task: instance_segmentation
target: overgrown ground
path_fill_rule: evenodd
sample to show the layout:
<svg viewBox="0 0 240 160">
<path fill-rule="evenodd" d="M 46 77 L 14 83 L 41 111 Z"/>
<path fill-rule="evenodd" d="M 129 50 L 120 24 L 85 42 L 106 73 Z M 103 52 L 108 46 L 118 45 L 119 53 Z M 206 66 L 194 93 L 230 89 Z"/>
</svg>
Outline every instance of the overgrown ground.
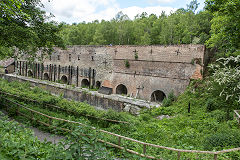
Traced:
<svg viewBox="0 0 240 160">
<path fill-rule="evenodd" d="M 211 98 L 206 90 L 206 83 L 199 81 L 192 82 L 188 89 L 171 104 L 167 107 L 152 108 L 151 110 L 143 110 L 140 116 L 136 117 L 126 113 L 117 113 L 113 111 L 97 111 L 91 106 L 87 104 L 78 102 L 65 100 L 61 97 L 52 96 L 51 94 L 37 87 L 31 88 L 29 83 L 12 82 L 10 83 L 4 80 L 0 80 L 0 86 L 1 90 L 39 101 L 39 104 L 24 101 L 18 98 L 8 97 L 9 98 L 24 105 L 52 116 L 81 122 L 92 126 L 142 141 L 169 147 L 183 149 L 206 150 L 213 151 L 238 147 L 240 146 L 240 137 L 238 125 L 236 121 L 232 119 L 232 111 L 228 114 L 227 110 L 221 107 L 217 108 L 215 102 Z M 147 153 L 151 155 L 160 155 L 161 158 L 168 159 L 176 159 L 176 152 L 169 151 L 151 148 L 147 148 Z M 56 105 L 63 108 L 66 108 L 83 116 L 73 116 L 68 113 L 53 111 L 43 107 L 46 103 Z M 196 159 L 197 155 L 199 159 L 212 159 L 214 155 L 199 155 L 186 153 L 182 153 L 183 159 L 192 158 L 190 159 Z M 129 122 L 131 124 L 123 124 L 113 123 L 85 117 L 87 115 Z M 233 152 L 227 154 L 219 155 L 219 159 L 240 159 L 240 152 Z M 116 156 L 125 157 L 131 159 L 139 159 L 123 152 L 109 147 L 108 149 Z M 142 146 L 125 141 L 123 141 L 122 145 L 139 152 L 142 152 Z M 98 134 L 98 136 L 103 139 L 116 143 L 117 143 L 117 140 L 110 136 Z M 58 121 L 53 121 L 54 125 L 71 129 L 73 126 L 56 122 Z M 159 120 L 156 118 L 160 115 L 168 115 L 172 118 Z M 44 130 L 49 130 L 45 127 L 40 125 L 35 122 L 30 123 Z M 12 116 L 15 116 L 15 110 L 11 110 Z M 28 121 L 23 118 L 17 118 L 24 122 Z M 48 122 L 48 119 L 41 118 L 42 121 Z M 188 113 L 188 106 L 190 102 L 190 113 Z M 60 135 L 65 133 L 57 131 Z M 2 98 L 1 103 L 6 103 Z"/>
</svg>

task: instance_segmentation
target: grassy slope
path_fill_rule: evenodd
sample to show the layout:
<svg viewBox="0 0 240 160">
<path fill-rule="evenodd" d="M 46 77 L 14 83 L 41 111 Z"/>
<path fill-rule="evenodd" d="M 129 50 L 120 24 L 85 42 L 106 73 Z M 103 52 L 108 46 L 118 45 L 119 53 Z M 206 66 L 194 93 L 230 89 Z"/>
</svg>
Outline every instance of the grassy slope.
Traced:
<svg viewBox="0 0 240 160">
<path fill-rule="evenodd" d="M 130 115 L 107 112 L 97 116 L 107 115 L 111 118 L 130 121 L 133 125 L 128 126 L 115 124 L 102 125 L 101 123 L 96 124 L 104 129 L 143 141 L 161 145 L 171 147 L 186 149 L 211 150 L 221 150 L 221 149 L 238 147 L 240 143 L 238 134 L 239 130 L 235 121 L 231 120 L 226 121 L 226 114 L 224 110 L 215 110 L 211 112 L 206 112 L 206 107 L 207 95 L 203 91 L 203 87 L 200 87 L 193 92 L 192 89 L 194 87 L 189 87 L 185 92 L 185 93 L 179 96 L 177 101 L 168 107 L 153 108 L 152 110 L 143 111 L 139 117 L 134 117 Z M 20 85 L 16 82 L 13 83 L 7 86 L 5 82 L 0 82 L 4 89 L 14 92 L 24 91 L 25 95 L 39 97 L 50 102 L 69 106 L 77 104 L 74 102 L 68 102 L 68 101 L 51 96 L 43 91 L 34 89 L 30 90 L 28 85 Z M 230 156 L 232 158 L 239 157 L 238 153 L 231 153 L 219 157 L 224 159 Z M 169 119 L 158 120 L 154 118 L 160 115 L 169 115 L 173 117 Z M 165 152 L 162 156 L 169 159 L 173 159 L 170 153 Z M 187 113 L 189 101 L 191 104 L 191 112 Z M 91 112 L 87 111 L 90 114 L 97 114 L 91 107 L 90 109 Z M 141 146 L 137 147 L 135 145 L 135 151 L 141 151 Z M 84 108 L 82 103 L 79 107 L 83 107 L 83 109 L 88 110 L 88 106 Z M 88 123 L 96 126 L 95 122 L 89 121 Z M 192 158 L 196 155 L 186 155 L 186 157 Z M 156 151 L 149 149 L 148 152 L 157 153 Z"/>
</svg>

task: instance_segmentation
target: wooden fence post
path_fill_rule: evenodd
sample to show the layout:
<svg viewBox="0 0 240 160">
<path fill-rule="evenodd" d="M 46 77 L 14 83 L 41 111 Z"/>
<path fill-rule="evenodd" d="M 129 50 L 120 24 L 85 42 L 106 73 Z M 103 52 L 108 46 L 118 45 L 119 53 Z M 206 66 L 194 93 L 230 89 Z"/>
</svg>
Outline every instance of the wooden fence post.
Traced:
<svg viewBox="0 0 240 160">
<path fill-rule="evenodd" d="M 31 114 L 31 118 L 33 121 L 34 117 L 33 112 L 31 111 L 30 110 Z"/>
<path fill-rule="evenodd" d="M 49 125 L 52 125 L 52 120 L 53 119 L 49 118 Z"/>
<path fill-rule="evenodd" d="M 121 146 L 121 137 L 118 137 L 118 145 Z"/>
<path fill-rule="evenodd" d="M 16 114 L 18 117 L 19 113 L 19 105 L 17 105 Z"/>
<path fill-rule="evenodd" d="M 146 144 L 143 144 L 143 153 L 145 156 L 146 152 Z"/>
<path fill-rule="evenodd" d="M 217 156 L 219 155 L 215 154 L 214 155 L 214 160 L 217 160 Z"/>
<path fill-rule="evenodd" d="M 177 157 L 178 155 L 178 160 L 180 160 L 181 154 L 182 153 L 178 151 L 177 154 L 178 154 Z"/>
</svg>

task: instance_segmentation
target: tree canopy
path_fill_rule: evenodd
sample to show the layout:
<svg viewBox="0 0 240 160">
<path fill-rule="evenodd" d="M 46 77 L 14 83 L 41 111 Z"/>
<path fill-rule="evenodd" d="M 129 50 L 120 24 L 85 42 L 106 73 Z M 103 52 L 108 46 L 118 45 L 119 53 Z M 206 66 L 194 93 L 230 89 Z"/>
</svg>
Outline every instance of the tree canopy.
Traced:
<svg viewBox="0 0 240 160">
<path fill-rule="evenodd" d="M 240 53 L 239 48 L 240 50 L 240 1 L 238 0 L 206 0 L 206 9 L 211 12 L 212 16 L 213 14 L 213 18 L 211 21 L 212 25 L 211 26 L 211 36 L 209 40 L 207 40 L 207 45 L 212 48 L 214 47 L 220 50 L 220 52 L 226 53 L 229 55 L 239 55 Z"/>
<path fill-rule="evenodd" d="M 196 0 L 192 0 L 185 8 L 181 8 L 167 15 L 164 11 L 160 16 L 153 14 L 149 15 L 145 12 L 141 14 L 136 15 L 134 20 L 129 19 L 129 17 L 120 11 L 112 20 L 108 21 L 103 20 L 99 22 L 98 20 L 89 23 L 83 22 L 70 25 L 65 23 L 58 24 L 52 21 L 50 22 L 44 11 L 41 10 L 43 6 L 40 0 L 1 0 L 0 5 L 1 12 L 0 17 L 0 57 L 11 56 L 13 52 L 13 46 L 22 51 L 31 55 L 35 55 L 35 52 L 40 48 L 51 53 L 53 46 L 76 45 L 153 45 L 158 44 L 162 45 L 177 44 L 205 44 L 210 48 L 215 48 L 222 53 L 229 55 L 238 55 L 240 46 L 240 4 L 239 0 L 228 0 L 224 1 L 214 0 L 206 0 L 205 5 L 205 9 L 196 13 L 199 4 Z"/>
<path fill-rule="evenodd" d="M 80 23 L 71 25 L 65 24 L 60 34 L 64 39 L 66 45 L 110 45 L 108 44 L 117 45 L 150 45 L 159 44 L 163 45 L 174 44 L 187 44 L 191 43 L 198 44 L 203 44 L 209 37 L 210 25 L 211 27 L 210 21 L 212 17 L 209 11 L 202 11 L 195 14 L 195 12 L 198 6 L 198 2 L 194 1 L 196 3 L 191 3 L 188 7 L 188 9 L 181 8 L 167 16 L 164 11 L 159 17 L 154 14 L 149 15 L 146 13 L 136 15 L 134 20 L 130 20 L 127 15 L 120 12 L 116 15 L 116 17 L 109 21 L 102 20 L 101 22 L 97 21 L 94 21 L 90 23 Z"/>
<path fill-rule="evenodd" d="M 56 22 L 47 22 L 48 18 L 45 13 L 45 12 L 41 10 L 43 6 L 40 0 L 2 0 L 0 3 L 0 11 L 1 9 L 0 18 L 0 58 L 3 58 L 7 56 L 13 56 L 14 47 L 25 53 L 27 53 L 34 56 L 36 52 L 40 47 L 46 51 L 51 51 L 53 46 L 59 46 L 63 47 L 63 42 L 58 34 L 57 34 L 60 30 L 60 26 L 58 26 Z"/>
</svg>

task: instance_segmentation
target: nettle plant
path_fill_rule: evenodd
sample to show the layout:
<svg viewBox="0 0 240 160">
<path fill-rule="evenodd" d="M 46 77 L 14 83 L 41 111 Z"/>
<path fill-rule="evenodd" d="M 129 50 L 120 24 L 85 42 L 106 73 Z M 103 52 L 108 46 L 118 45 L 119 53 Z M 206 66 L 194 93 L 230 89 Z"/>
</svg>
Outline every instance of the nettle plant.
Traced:
<svg viewBox="0 0 240 160">
<path fill-rule="evenodd" d="M 222 58 L 218 59 L 216 64 L 212 64 L 209 69 L 212 69 L 213 73 L 211 77 L 209 91 L 216 96 L 217 96 L 227 102 L 232 102 L 230 103 L 236 104 L 236 103 L 240 104 L 240 55 L 236 57 L 234 57 Z"/>
</svg>

